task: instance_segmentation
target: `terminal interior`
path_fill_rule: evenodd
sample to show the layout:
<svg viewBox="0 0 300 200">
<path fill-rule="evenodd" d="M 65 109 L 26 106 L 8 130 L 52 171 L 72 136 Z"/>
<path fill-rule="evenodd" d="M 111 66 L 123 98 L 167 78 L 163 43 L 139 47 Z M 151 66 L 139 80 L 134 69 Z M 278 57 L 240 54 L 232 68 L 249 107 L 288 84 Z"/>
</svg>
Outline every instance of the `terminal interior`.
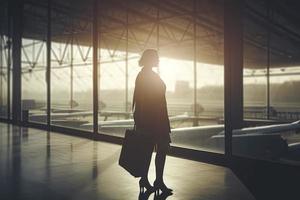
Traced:
<svg viewBox="0 0 300 200">
<path fill-rule="evenodd" d="M 0 5 L 0 130 L 0 195 L 6 199 L 139 199 L 138 182 L 118 165 L 118 158 L 126 129 L 133 129 L 132 100 L 136 77 L 141 69 L 137 64 L 144 49 L 156 49 L 160 55 L 159 66 L 154 70 L 166 84 L 166 97 L 171 128 L 171 146 L 166 165 L 166 183 L 174 187 L 174 194 L 166 199 L 298 199 L 300 195 L 298 187 L 300 175 L 300 56 L 300 4 L 295 1 L 265 0 L 142 0 L 1 0 Z M 154 164 L 152 159 L 150 178 L 155 176 Z"/>
</svg>

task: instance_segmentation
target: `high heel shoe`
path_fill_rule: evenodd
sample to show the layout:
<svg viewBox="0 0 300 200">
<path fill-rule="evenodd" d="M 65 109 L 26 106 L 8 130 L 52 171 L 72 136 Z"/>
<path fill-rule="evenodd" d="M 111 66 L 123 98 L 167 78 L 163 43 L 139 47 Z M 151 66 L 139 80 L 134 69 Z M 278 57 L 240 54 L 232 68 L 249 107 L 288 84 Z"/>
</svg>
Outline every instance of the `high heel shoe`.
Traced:
<svg viewBox="0 0 300 200">
<path fill-rule="evenodd" d="M 144 179 L 140 179 L 139 184 L 140 189 L 140 193 L 141 193 L 145 192 L 144 188 L 146 188 L 147 191 L 153 191 L 153 185 L 152 187 L 148 180 Z"/>
<path fill-rule="evenodd" d="M 138 198 L 138 200 L 148 200 L 150 195 L 152 194 L 153 190 L 152 191 L 148 190 L 145 191 L 147 192 L 140 192 Z"/>
<path fill-rule="evenodd" d="M 172 192 L 168 193 L 164 192 L 166 193 L 162 193 L 158 195 L 155 194 L 154 196 L 154 200 L 165 200 L 170 196 L 174 194 Z"/>
<path fill-rule="evenodd" d="M 163 191 L 161 192 L 164 193 L 172 193 L 173 190 L 172 189 L 167 187 L 164 183 L 163 181 L 159 181 L 155 180 L 154 185 L 155 195 L 159 195 L 159 190 Z"/>
</svg>

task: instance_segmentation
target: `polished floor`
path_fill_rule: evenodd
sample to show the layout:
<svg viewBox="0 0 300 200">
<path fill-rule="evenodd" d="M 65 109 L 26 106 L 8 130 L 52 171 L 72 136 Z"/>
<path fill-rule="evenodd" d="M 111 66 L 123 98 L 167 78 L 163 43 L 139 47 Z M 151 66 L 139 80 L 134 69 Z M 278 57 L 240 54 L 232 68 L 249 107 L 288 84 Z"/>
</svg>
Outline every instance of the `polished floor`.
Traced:
<svg viewBox="0 0 300 200">
<path fill-rule="evenodd" d="M 131 176 L 118 165 L 118 159 L 121 147 L 122 146 L 103 142 L 99 142 L 52 132 L 48 132 L 29 128 L 20 128 L 16 126 L 0 123 L 0 199 L 30 199 L 28 200 L 39 199 L 43 200 L 50 199 L 82 199 L 86 200 L 99 199 L 103 200 L 118 199 L 130 200 L 139 198 L 138 179 Z M 165 171 L 165 181 L 168 186 L 174 189 L 174 194 L 166 198 L 169 200 L 173 199 L 186 200 L 194 199 L 195 200 L 250 200 L 255 199 L 230 170 L 226 168 L 168 156 Z M 149 177 L 152 182 L 155 177 L 155 173 L 154 158 L 152 160 Z M 153 199 L 155 194 L 151 194 L 149 199 Z"/>
</svg>

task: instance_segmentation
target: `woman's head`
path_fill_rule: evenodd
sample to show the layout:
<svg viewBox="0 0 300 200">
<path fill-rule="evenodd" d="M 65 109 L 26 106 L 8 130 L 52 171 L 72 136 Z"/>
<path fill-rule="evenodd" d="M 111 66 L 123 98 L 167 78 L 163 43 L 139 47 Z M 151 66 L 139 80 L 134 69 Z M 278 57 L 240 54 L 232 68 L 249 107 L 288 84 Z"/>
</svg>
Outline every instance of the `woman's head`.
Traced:
<svg viewBox="0 0 300 200">
<path fill-rule="evenodd" d="M 139 61 L 139 66 L 142 67 L 157 67 L 159 63 L 159 59 L 157 51 L 154 49 L 146 49 L 143 53 Z"/>
</svg>

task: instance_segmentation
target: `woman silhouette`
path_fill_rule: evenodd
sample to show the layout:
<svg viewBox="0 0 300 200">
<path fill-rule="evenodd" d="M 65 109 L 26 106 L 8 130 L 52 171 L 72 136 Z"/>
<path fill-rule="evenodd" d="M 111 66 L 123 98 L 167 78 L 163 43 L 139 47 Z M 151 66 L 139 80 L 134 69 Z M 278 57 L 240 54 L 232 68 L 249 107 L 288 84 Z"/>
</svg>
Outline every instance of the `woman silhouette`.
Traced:
<svg viewBox="0 0 300 200">
<path fill-rule="evenodd" d="M 153 190 L 157 192 L 161 191 L 171 193 L 172 189 L 166 187 L 163 180 L 163 174 L 166 157 L 167 152 L 169 148 L 171 140 L 169 135 L 170 131 L 170 127 L 165 96 L 166 86 L 159 76 L 159 75 L 152 71 L 152 67 L 158 67 L 159 59 L 157 51 L 153 49 L 146 49 L 143 53 L 139 61 L 139 65 L 142 69 L 137 76 L 135 83 L 135 87 L 133 100 L 134 104 L 134 120 L 136 125 L 136 129 L 144 134 L 148 134 L 153 145 L 148 155 L 144 155 L 147 157 L 146 169 L 139 182 L 141 191 L 145 188 L 148 190 Z M 154 182 L 154 186 L 152 187 L 148 179 L 148 172 L 154 146 L 156 146 L 157 153 L 155 158 L 156 174 L 156 179 Z"/>
</svg>

